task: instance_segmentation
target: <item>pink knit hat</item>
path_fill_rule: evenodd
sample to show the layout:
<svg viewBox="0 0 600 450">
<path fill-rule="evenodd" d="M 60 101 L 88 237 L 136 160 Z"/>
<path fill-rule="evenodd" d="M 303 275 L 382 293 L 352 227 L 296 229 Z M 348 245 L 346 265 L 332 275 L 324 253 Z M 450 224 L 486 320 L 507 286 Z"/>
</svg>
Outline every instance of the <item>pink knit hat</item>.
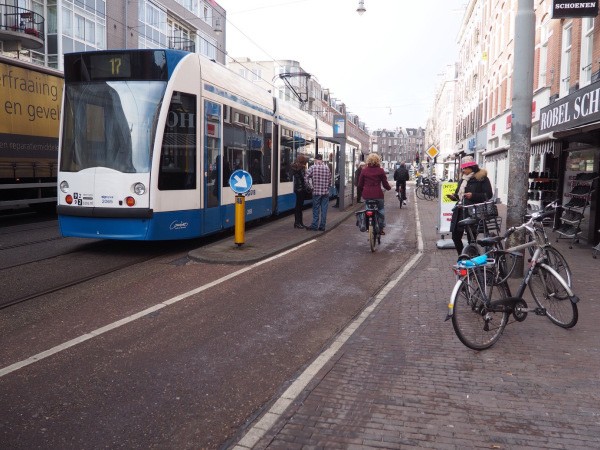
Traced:
<svg viewBox="0 0 600 450">
<path fill-rule="evenodd" d="M 466 156 L 462 158 L 461 163 L 461 169 L 463 169 L 469 167 L 476 166 L 477 164 L 474 160 L 472 156 Z"/>
</svg>

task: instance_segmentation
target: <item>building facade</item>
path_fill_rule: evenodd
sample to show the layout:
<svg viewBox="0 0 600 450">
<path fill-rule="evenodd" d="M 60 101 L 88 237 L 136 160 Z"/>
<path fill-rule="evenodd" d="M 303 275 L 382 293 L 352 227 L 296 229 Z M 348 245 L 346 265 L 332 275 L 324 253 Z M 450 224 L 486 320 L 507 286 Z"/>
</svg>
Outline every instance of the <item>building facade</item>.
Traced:
<svg viewBox="0 0 600 450">
<path fill-rule="evenodd" d="M 551 0 L 536 0 L 534 4 L 535 20 L 535 48 L 533 52 L 533 90 L 529 182 L 527 196 L 528 206 L 532 209 L 540 208 L 557 199 L 576 221 L 560 218 L 557 222 L 559 237 L 596 243 L 600 240 L 600 213 L 597 176 L 600 169 L 600 88 L 600 34 L 595 17 L 558 18 Z M 486 168 L 497 197 L 505 203 L 510 183 L 508 161 L 512 129 L 513 72 L 515 35 L 514 26 L 518 0 L 471 0 L 468 5 L 459 35 L 459 54 L 456 96 L 456 124 L 455 157 L 472 153 L 480 165 Z"/>
<path fill-rule="evenodd" d="M 114 0 L 7 0 L 0 8 L 0 55 L 56 69 L 62 70 L 64 53 L 81 51 L 129 48 L 170 48 L 200 53 L 225 65 L 225 10 L 213 0 L 163 0 L 159 2 L 150 0 L 119 1 Z"/>
<path fill-rule="evenodd" d="M 318 81 L 304 70 L 299 62 L 294 60 L 260 61 L 255 61 L 245 57 L 229 58 L 227 64 L 230 69 L 245 78 L 261 86 L 283 101 L 289 102 L 302 109 L 328 125 L 333 125 L 334 115 L 346 115 L 348 137 L 359 151 L 356 156 L 357 160 L 363 159 L 363 155 L 370 153 L 370 140 L 366 125 L 357 115 L 351 113 L 343 102 L 333 97 L 329 89 L 322 87 Z"/>
</svg>

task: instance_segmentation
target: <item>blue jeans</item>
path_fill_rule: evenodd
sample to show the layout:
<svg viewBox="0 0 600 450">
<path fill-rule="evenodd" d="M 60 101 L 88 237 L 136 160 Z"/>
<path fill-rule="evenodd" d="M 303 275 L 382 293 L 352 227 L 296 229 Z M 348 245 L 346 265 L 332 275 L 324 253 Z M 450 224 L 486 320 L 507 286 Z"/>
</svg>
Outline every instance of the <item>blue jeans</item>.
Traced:
<svg viewBox="0 0 600 450">
<path fill-rule="evenodd" d="M 312 201 L 313 203 L 313 219 L 310 227 L 316 229 L 325 230 L 327 214 L 329 199 L 329 194 L 323 195 L 313 195 Z M 321 220 L 319 225 L 319 215 Z"/>
<path fill-rule="evenodd" d="M 364 198 L 365 202 L 369 200 L 373 200 L 377 201 L 378 204 L 379 220 L 380 227 L 383 229 L 386 225 L 385 219 L 384 200 L 385 199 L 370 199 Z"/>
</svg>

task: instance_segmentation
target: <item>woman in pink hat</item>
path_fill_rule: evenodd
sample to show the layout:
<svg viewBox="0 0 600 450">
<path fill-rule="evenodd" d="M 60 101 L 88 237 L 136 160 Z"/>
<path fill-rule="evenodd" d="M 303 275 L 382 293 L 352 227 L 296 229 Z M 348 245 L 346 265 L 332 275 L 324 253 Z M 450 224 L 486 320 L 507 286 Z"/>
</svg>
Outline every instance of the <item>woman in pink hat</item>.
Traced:
<svg viewBox="0 0 600 450">
<path fill-rule="evenodd" d="M 465 156 L 461 161 L 461 166 L 462 175 L 459 180 L 458 186 L 455 193 L 448 197 L 458 202 L 463 201 L 464 205 L 468 205 L 485 202 L 493 197 L 493 190 L 485 169 L 480 169 L 477 164 L 471 156 Z M 462 253 L 463 247 L 462 237 L 464 233 L 464 228 L 456 223 L 461 220 L 464 216 L 460 213 L 461 209 L 455 207 L 451 221 L 450 229 L 455 247 L 459 255 Z"/>
</svg>

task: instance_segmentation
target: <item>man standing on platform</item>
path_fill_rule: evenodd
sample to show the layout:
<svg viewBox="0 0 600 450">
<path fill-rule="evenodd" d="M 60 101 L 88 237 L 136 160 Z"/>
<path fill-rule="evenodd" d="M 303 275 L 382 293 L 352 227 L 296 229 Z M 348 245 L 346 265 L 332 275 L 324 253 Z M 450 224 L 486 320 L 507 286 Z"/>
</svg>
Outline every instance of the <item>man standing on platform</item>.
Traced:
<svg viewBox="0 0 600 450">
<path fill-rule="evenodd" d="M 331 172 L 327 165 L 323 161 L 323 157 L 320 153 L 315 156 L 315 164 L 308 169 L 307 178 L 313 189 L 313 219 L 311 225 L 305 229 L 313 231 L 324 231 L 326 226 L 327 211 L 329 202 L 329 195 L 331 184 Z"/>
</svg>

